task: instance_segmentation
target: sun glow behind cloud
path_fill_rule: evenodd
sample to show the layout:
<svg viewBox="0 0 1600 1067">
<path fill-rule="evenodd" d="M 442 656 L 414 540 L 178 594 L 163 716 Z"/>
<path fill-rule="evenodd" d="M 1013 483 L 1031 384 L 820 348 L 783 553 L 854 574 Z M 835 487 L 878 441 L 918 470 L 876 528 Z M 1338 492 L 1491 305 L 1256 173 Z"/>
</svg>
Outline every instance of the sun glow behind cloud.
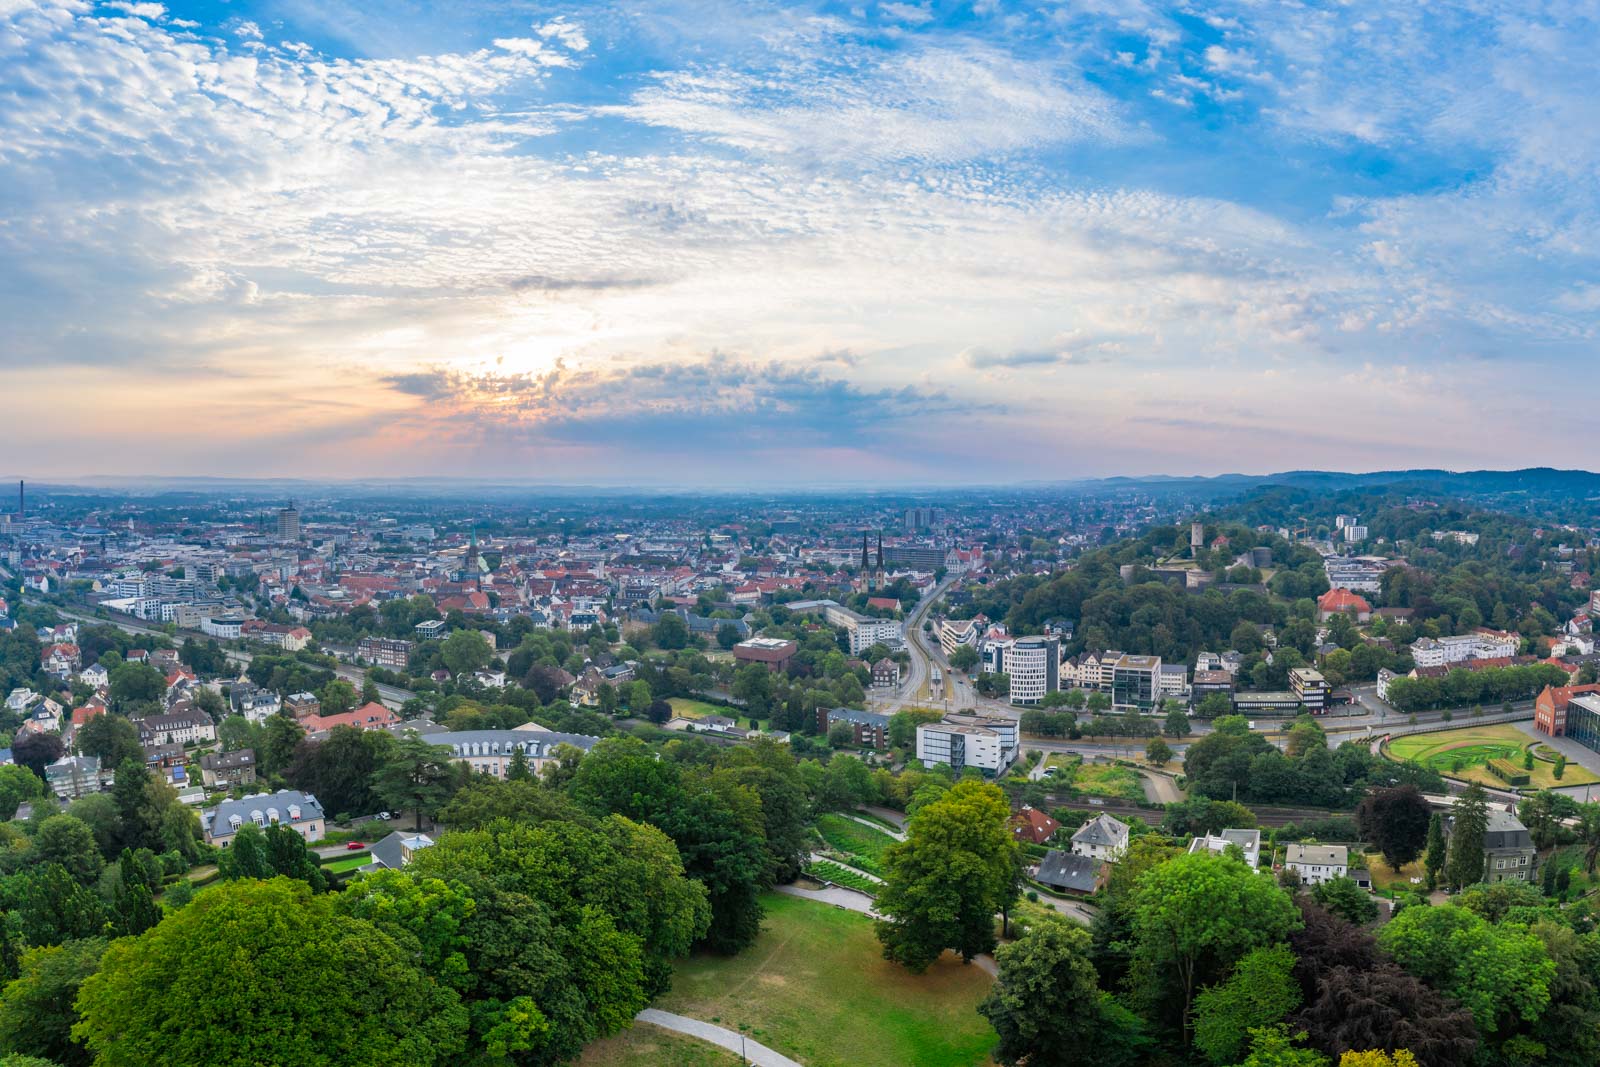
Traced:
<svg viewBox="0 0 1600 1067">
<path fill-rule="evenodd" d="M 1225 4 L 1204 20 L 1150 6 L 1040 14 L 1028 6 L 839 8 L 690 2 L 509 16 L 491 7 L 436 16 L 441 49 L 373 39 L 371 14 L 334 5 L 298 26 L 279 10 L 10 0 L 0 18 L 0 391 L 21 396 L 12 465 L 44 473 L 425 474 L 446 470 L 606 479 L 705 481 L 976 478 L 1411 463 L 1527 463 L 1474 430 L 1489 418 L 1559 426 L 1538 383 L 1592 365 L 1596 324 L 1596 75 L 1581 55 L 1596 26 L 1565 9 L 1509 13 L 1491 25 L 1456 9 L 1428 22 L 1379 4 L 1293 12 Z"/>
</svg>

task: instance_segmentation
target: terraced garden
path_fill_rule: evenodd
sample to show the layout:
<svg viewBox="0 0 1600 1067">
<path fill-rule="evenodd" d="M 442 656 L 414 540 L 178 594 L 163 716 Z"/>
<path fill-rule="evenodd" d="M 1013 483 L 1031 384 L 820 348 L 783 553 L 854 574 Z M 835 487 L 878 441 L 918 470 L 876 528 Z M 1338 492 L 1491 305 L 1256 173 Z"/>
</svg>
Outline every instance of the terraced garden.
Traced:
<svg viewBox="0 0 1600 1067">
<path fill-rule="evenodd" d="M 817 818 L 817 830 L 830 849 L 850 857 L 851 865 L 879 877 L 884 875 L 883 858 L 889 847 L 897 842 L 888 835 L 844 816 L 830 813 Z"/>
<path fill-rule="evenodd" d="M 1539 789 L 1598 783 L 1600 778 L 1576 763 L 1568 762 L 1560 779 L 1554 777 L 1555 762 L 1543 756 L 1555 754 L 1546 746 L 1535 742 L 1513 724 L 1501 723 L 1399 737 L 1389 742 L 1385 750 L 1390 758 L 1405 762 L 1416 762 L 1443 774 L 1497 788 L 1506 788 L 1506 782 L 1489 769 L 1491 761 L 1502 760 L 1520 770 L 1523 766 L 1524 752 L 1532 747 L 1535 757 L 1527 788 Z"/>
<path fill-rule="evenodd" d="M 817 859 L 807 864 L 807 873 L 820 881 L 824 881 L 873 896 L 877 894 L 879 888 L 878 884 L 858 873 L 837 863 Z"/>
</svg>

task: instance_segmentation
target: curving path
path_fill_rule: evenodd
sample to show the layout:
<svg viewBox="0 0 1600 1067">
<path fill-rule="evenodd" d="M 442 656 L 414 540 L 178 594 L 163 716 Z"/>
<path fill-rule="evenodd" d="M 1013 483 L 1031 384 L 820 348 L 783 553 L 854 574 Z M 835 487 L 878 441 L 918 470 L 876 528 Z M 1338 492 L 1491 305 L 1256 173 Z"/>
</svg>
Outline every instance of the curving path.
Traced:
<svg viewBox="0 0 1600 1067">
<path fill-rule="evenodd" d="M 736 1032 L 717 1025 L 656 1009 L 645 1009 L 635 1016 L 635 1021 L 648 1023 L 711 1043 L 740 1055 L 756 1067 L 804 1067 L 804 1065 Z"/>
</svg>

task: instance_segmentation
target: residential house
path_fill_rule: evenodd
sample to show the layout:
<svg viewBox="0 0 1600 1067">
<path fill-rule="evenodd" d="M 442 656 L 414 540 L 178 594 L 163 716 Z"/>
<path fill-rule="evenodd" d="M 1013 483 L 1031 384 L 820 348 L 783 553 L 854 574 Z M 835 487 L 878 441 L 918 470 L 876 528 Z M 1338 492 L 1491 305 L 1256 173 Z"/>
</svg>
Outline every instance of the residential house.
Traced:
<svg viewBox="0 0 1600 1067">
<path fill-rule="evenodd" d="M 390 834 L 372 846 L 369 851 L 370 863 L 361 869 L 366 872 L 384 869 L 397 870 L 409 865 L 416 853 L 435 844 L 434 840 L 426 834 L 398 831 Z"/>
<path fill-rule="evenodd" d="M 1066 894 L 1078 896 L 1090 896 L 1098 890 L 1103 883 L 1105 868 L 1100 862 L 1089 857 L 1054 849 L 1048 852 L 1033 873 L 1034 879 L 1047 887 Z"/>
<path fill-rule="evenodd" d="M 253 784 L 256 780 L 256 761 L 253 749 L 243 749 L 225 753 L 208 753 L 201 757 L 200 763 L 203 783 L 207 788 L 229 788 Z"/>
<path fill-rule="evenodd" d="M 294 718 L 298 720 L 319 715 L 321 708 L 320 702 L 314 694 L 308 692 L 293 693 L 283 699 L 283 709 Z"/>
<path fill-rule="evenodd" d="M 1117 861 L 1126 850 L 1129 840 L 1129 826 L 1114 817 L 1102 813 L 1089 820 L 1072 835 L 1070 849 L 1072 853 L 1100 861 Z"/>
<path fill-rule="evenodd" d="M 871 665 L 871 683 L 874 688 L 896 688 L 900 683 L 901 672 L 899 663 L 892 659 L 885 657 Z"/>
<path fill-rule="evenodd" d="M 264 828 L 273 825 L 289 825 L 309 844 L 322 840 L 326 831 L 325 818 L 321 805 L 314 796 L 295 790 L 282 790 L 271 794 L 257 794 L 240 799 L 225 800 L 213 808 L 201 811 L 201 824 L 206 843 L 226 848 L 247 821 Z"/>
<path fill-rule="evenodd" d="M 888 747 L 887 730 L 890 716 L 884 714 L 845 708 L 817 708 L 817 725 L 819 734 L 826 736 L 835 723 L 848 723 L 852 726 L 854 744 L 881 750 Z"/>
<path fill-rule="evenodd" d="M 90 756 L 64 756 L 45 767 L 46 782 L 60 799 L 70 800 L 100 792 L 111 781 L 111 772 L 102 770 L 100 759 Z"/>
<path fill-rule="evenodd" d="M 1047 814 L 1025 804 L 1009 821 L 1015 840 L 1036 845 L 1046 844 L 1060 827 L 1059 822 Z"/>
<path fill-rule="evenodd" d="M 1247 864 L 1253 868 L 1259 866 L 1261 835 L 1259 829 L 1223 829 L 1219 835 L 1208 834 L 1196 837 L 1190 843 L 1188 850 L 1190 854 L 1206 851 L 1217 853 L 1225 853 L 1229 845 L 1237 845 L 1243 852 Z"/>
<path fill-rule="evenodd" d="M 180 705 L 167 714 L 149 716 L 135 722 L 139 729 L 141 743 L 165 742 L 183 745 L 216 740 L 215 724 L 209 715 L 191 706 Z"/>
<path fill-rule="evenodd" d="M 448 747 L 450 760 L 466 764 L 474 773 L 485 773 L 502 779 L 506 777 L 515 753 L 519 748 L 524 753 L 531 771 L 536 775 L 556 759 L 555 750 L 562 745 L 568 745 L 586 752 L 601 740 L 594 736 L 549 732 L 538 732 L 511 730 L 479 730 L 432 733 L 425 735 L 430 744 Z"/>
<path fill-rule="evenodd" d="M 1342 845 L 1328 845 L 1292 843 L 1287 846 L 1284 864 L 1286 869 L 1295 871 L 1303 885 L 1315 885 L 1349 875 L 1348 848 Z"/>
<path fill-rule="evenodd" d="M 1528 830 L 1515 816 L 1507 812 L 1490 807 L 1484 843 L 1485 853 L 1485 882 L 1517 881 L 1532 882 L 1537 868 L 1537 853 Z M 1454 816 L 1447 816 L 1443 822 L 1447 843 L 1454 829 Z"/>
</svg>

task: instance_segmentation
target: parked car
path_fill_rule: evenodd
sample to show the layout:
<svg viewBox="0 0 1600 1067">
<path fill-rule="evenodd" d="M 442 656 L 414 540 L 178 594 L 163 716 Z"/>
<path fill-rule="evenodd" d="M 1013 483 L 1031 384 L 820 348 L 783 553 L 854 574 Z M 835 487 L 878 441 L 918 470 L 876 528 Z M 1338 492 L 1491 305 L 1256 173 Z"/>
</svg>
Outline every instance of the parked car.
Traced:
<svg viewBox="0 0 1600 1067">
<path fill-rule="evenodd" d="M 362 841 L 352 841 L 347 844 L 347 850 L 354 851 L 364 850 L 367 846 Z"/>
</svg>

